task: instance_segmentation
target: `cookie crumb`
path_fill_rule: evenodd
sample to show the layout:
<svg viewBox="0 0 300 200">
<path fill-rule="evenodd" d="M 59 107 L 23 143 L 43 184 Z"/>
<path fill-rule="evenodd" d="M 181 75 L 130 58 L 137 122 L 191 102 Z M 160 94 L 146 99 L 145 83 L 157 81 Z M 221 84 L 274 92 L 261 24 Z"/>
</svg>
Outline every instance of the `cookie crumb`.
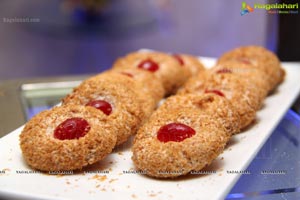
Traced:
<svg viewBox="0 0 300 200">
<path fill-rule="evenodd" d="M 102 182 L 106 180 L 107 178 L 107 176 L 106 175 L 100 176 L 102 175 L 95 175 L 90 179 L 96 179 L 94 180 L 102 181 Z"/>
<path fill-rule="evenodd" d="M 109 183 L 111 183 L 118 180 L 119 179 L 110 179 Z"/>
</svg>

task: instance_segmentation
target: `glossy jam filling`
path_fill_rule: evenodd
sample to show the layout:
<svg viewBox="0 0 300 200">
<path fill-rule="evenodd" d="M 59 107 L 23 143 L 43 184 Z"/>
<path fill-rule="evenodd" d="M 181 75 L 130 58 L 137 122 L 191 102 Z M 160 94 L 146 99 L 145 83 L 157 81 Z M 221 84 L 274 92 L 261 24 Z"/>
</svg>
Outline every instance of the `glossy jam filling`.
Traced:
<svg viewBox="0 0 300 200">
<path fill-rule="evenodd" d="M 166 143 L 167 142 L 173 141 L 174 142 L 180 142 L 195 135 L 196 131 L 192 128 L 184 124 L 180 123 L 170 123 L 168 124 L 163 126 L 158 130 L 157 135 L 157 139 L 162 142 Z"/>
<path fill-rule="evenodd" d="M 86 104 L 86 106 L 91 106 L 100 110 L 107 115 L 110 115 L 112 111 L 112 108 L 111 103 L 110 105 L 107 101 L 101 100 L 93 100 Z"/>
<path fill-rule="evenodd" d="M 221 91 L 217 90 L 213 89 L 215 90 L 210 90 L 206 89 L 205 92 L 206 93 L 213 93 L 222 97 L 226 97 L 225 96 Z"/>
<path fill-rule="evenodd" d="M 178 61 L 181 66 L 184 66 L 184 62 L 181 56 L 177 54 L 173 54 L 172 56 Z"/>
<path fill-rule="evenodd" d="M 90 129 L 90 126 L 88 122 L 84 119 L 75 117 L 76 118 L 70 118 L 58 125 L 54 131 L 54 138 L 61 140 L 67 140 L 78 139 L 86 135 Z"/>
<path fill-rule="evenodd" d="M 154 72 L 158 70 L 159 69 L 159 65 L 155 62 L 150 59 L 149 59 L 142 61 L 138 66 L 138 68 L 150 71 L 150 72 Z"/>
</svg>

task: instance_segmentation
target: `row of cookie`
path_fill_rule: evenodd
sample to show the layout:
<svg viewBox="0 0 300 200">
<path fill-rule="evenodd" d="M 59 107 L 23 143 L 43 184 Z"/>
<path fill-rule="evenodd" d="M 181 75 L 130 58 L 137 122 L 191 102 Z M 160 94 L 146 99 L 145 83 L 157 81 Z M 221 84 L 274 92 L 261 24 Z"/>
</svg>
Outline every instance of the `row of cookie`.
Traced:
<svg viewBox="0 0 300 200">
<path fill-rule="evenodd" d="M 144 123 L 156 107 L 158 102 L 166 95 L 170 94 L 176 91 L 183 83 L 186 79 L 200 70 L 204 69 L 202 65 L 196 58 L 186 55 L 173 55 L 155 52 L 136 52 L 118 60 L 114 65 L 113 69 L 92 77 L 84 81 L 68 95 L 62 100 L 62 105 L 43 112 L 32 118 L 25 126 L 20 136 L 20 144 L 24 158 L 29 165 L 34 168 L 45 171 L 60 170 L 70 170 L 79 169 L 89 164 L 92 164 L 102 159 L 111 152 L 114 147 L 126 141 L 128 137 L 136 132 L 140 125 Z"/>
<path fill-rule="evenodd" d="M 239 114 L 241 123 L 241 129 L 245 128 L 255 120 L 256 111 L 260 109 L 266 96 L 274 90 L 278 84 L 279 84 L 283 81 L 285 72 L 281 67 L 280 62 L 276 55 L 262 47 L 256 46 L 247 46 L 243 47 L 237 48 L 226 53 L 219 58 L 216 65 L 210 70 L 205 71 L 204 73 L 200 73 L 196 76 L 188 80 L 178 93 L 181 94 L 196 93 L 201 94 L 207 91 L 218 93 L 220 95 L 225 97 L 231 101 Z"/>
<path fill-rule="evenodd" d="M 261 108 L 264 98 L 284 79 L 284 72 L 276 56 L 262 47 L 250 46 L 235 49 L 223 55 L 218 61 L 217 65 L 211 69 L 202 72 L 188 80 L 186 84 L 179 90 L 177 95 L 172 96 L 165 101 L 153 114 L 148 121 L 140 129 L 135 138 L 132 150 L 134 154 L 132 158 L 137 168 L 146 172 L 149 176 L 165 178 L 170 177 L 175 177 L 186 174 L 194 170 L 198 171 L 211 163 L 223 150 L 232 135 L 240 132 L 240 130 L 246 128 L 255 118 L 256 111 Z"/>
</svg>

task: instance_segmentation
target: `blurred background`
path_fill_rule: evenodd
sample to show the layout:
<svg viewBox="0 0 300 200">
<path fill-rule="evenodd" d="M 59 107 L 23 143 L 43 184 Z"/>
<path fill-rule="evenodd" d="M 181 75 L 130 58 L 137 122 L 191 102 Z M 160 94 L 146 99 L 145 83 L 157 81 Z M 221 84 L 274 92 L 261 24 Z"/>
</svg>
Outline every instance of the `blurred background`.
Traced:
<svg viewBox="0 0 300 200">
<path fill-rule="evenodd" d="M 0 81 L 11 79 L 86 74 L 97 73 L 110 67 L 115 59 L 128 53 L 143 48 L 147 48 L 170 52 L 182 52 L 202 56 L 217 57 L 226 51 L 238 46 L 251 44 L 264 46 L 275 52 L 281 52 L 281 43 L 286 43 L 284 47 L 289 48 L 289 55 L 296 54 L 291 45 L 294 45 L 299 34 L 299 15 L 287 15 L 267 14 L 265 10 L 260 10 L 241 16 L 241 0 L 222 1 L 174 0 L 56 0 L 49 1 L 44 0 L 0 0 Z M 293 36 L 280 38 L 282 31 Z M 293 38 L 293 42 L 289 44 L 287 40 Z M 265 0 L 258 0 L 257 2 L 265 3 Z M 282 56 L 284 60 L 292 59 Z M 280 31 L 280 25 L 284 25 Z M 281 24 L 280 20 L 286 21 Z"/>
</svg>

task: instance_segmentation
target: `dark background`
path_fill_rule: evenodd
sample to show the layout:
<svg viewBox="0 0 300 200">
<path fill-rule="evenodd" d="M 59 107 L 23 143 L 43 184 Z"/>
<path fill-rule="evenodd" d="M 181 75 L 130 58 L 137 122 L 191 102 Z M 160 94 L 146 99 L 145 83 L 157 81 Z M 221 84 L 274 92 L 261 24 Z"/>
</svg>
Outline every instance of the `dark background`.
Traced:
<svg viewBox="0 0 300 200">
<path fill-rule="evenodd" d="M 279 18 L 279 26 L 278 30 L 279 34 L 278 43 L 278 54 L 280 59 L 284 61 L 300 61 L 300 53 L 299 49 L 300 45 L 300 12 L 299 14 L 293 15 L 280 15 Z M 299 1 L 295 0 L 293 0 L 288 2 L 292 3 L 299 3 Z M 282 3 L 288 1 L 281 1 Z"/>
</svg>

